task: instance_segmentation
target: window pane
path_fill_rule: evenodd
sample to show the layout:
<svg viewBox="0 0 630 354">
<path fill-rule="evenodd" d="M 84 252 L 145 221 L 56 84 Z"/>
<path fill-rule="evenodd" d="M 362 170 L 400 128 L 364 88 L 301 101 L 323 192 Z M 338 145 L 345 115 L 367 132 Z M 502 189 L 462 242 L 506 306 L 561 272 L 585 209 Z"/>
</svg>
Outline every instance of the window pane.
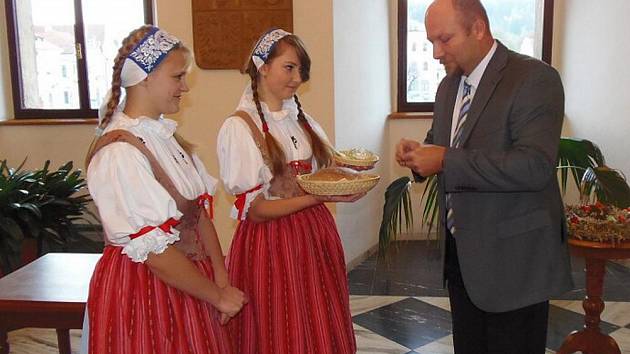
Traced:
<svg viewBox="0 0 630 354">
<path fill-rule="evenodd" d="M 437 60 L 433 59 L 433 48 L 431 43 L 427 40 L 424 22 L 424 16 L 428 6 L 433 0 L 408 0 L 407 39 L 407 102 L 430 102 L 434 101 L 436 89 L 439 83 L 445 75 L 445 71 L 442 65 Z"/>
<path fill-rule="evenodd" d="M 90 108 L 98 109 L 110 86 L 111 80 L 113 63 L 123 39 L 134 29 L 144 24 L 144 5 L 142 0 L 82 0 L 85 31 L 86 54 L 90 97 Z"/>
<path fill-rule="evenodd" d="M 493 36 L 512 50 L 535 57 L 541 58 L 542 46 L 543 0 L 481 0 L 488 14 Z M 433 0 L 409 0 L 407 12 L 407 102 L 411 103 L 426 102 L 433 102 L 438 84 L 446 74 L 443 67 L 437 60 L 433 59 L 433 50 L 432 45 L 426 38 L 426 32 L 424 22 L 424 15 L 428 6 Z"/>
<path fill-rule="evenodd" d="M 483 2 L 489 17 L 493 35 L 509 48 L 517 52 L 538 58 L 542 58 L 542 27 L 543 21 L 542 0 L 484 0 Z"/>
<path fill-rule="evenodd" d="M 72 0 L 21 0 L 15 2 L 16 7 L 18 40 L 23 91 L 23 109 L 76 109 L 80 106 L 78 87 L 77 64 L 75 52 L 75 41 L 74 28 L 75 22 L 74 5 Z"/>
</svg>

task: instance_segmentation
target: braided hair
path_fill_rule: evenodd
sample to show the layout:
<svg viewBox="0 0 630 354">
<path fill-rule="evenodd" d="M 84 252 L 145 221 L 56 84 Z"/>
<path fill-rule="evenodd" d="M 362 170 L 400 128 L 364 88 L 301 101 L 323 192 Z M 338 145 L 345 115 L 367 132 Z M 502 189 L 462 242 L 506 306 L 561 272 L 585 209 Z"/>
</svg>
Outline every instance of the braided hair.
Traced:
<svg viewBox="0 0 630 354">
<path fill-rule="evenodd" d="M 129 34 L 122 42 L 114 61 L 111 85 L 111 95 L 107 104 L 105 113 L 97 128 L 102 131 L 107 127 L 120 102 L 122 83 L 121 73 L 126 59 L 133 50 L 142 40 L 146 36 L 148 32 L 154 28 L 152 25 L 144 25 L 129 33 Z M 183 138 L 175 132 L 174 137 L 186 152 L 190 154 L 194 148 L 194 145 Z M 98 137 L 95 137 L 92 142 L 88 150 L 85 163 L 86 169 L 89 163 L 88 160 L 92 153 L 93 149 Z M 190 55 L 190 50 L 180 43 L 173 47 L 173 50 L 181 49 Z"/>
<path fill-rule="evenodd" d="M 259 73 L 257 68 L 250 55 L 242 71 L 250 76 L 253 99 L 259 116 L 262 122 L 263 131 L 272 166 L 272 171 L 274 175 L 279 175 L 284 173 L 286 168 L 286 157 L 278 142 L 269 132 L 268 126 L 260 102 L 258 90 L 258 85 Z M 311 148 L 319 167 L 325 167 L 331 165 L 332 161 L 332 154 L 330 148 L 312 128 L 305 115 L 297 95 L 293 97 L 298 109 L 298 121 L 311 140 Z M 311 61 L 303 43 L 297 36 L 292 34 L 281 38 L 268 55 L 267 64 L 282 52 L 278 49 L 283 45 L 288 45 L 294 48 L 300 61 L 300 75 L 302 82 L 308 81 L 310 77 L 310 69 Z"/>
<path fill-rule="evenodd" d="M 121 92 L 121 73 L 126 58 L 131 52 L 153 27 L 150 25 L 145 25 L 131 32 L 123 41 L 114 62 L 111 85 L 111 96 L 107 104 L 107 109 L 105 114 L 98 128 L 104 129 L 109 123 L 120 102 Z"/>
</svg>

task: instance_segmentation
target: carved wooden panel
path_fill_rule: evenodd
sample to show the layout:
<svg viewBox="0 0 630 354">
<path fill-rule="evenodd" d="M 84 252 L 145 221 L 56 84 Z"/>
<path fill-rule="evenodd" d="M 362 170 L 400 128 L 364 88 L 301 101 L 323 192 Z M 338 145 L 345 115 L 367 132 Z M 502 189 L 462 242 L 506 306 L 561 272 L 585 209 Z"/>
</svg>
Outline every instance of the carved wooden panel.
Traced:
<svg viewBox="0 0 630 354">
<path fill-rule="evenodd" d="M 192 0 L 193 24 L 193 35 L 195 58 L 197 65 L 203 69 L 241 69 L 259 36 L 272 27 L 279 27 L 292 33 L 292 0 Z"/>
</svg>

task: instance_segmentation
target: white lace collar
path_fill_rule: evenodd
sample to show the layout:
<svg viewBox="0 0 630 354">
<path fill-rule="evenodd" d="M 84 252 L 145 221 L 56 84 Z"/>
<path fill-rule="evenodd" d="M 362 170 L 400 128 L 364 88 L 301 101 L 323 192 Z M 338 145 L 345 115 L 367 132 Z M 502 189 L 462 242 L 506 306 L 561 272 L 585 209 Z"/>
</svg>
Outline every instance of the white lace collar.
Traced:
<svg viewBox="0 0 630 354">
<path fill-rule="evenodd" d="M 268 105 L 261 101 L 261 107 L 266 119 L 270 117 L 275 121 L 279 121 L 290 118 L 297 120 L 298 108 L 293 98 L 283 100 L 282 109 L 278 111 L 270 111 Z M 257 109 L 253 99 L 253 93 L 250 85 L 247 85 L 241 97 L 238 107 L 240 109 L 257 112 Z"/>
<path fill-rule="evenodd" d="M 135 127 L 138 127 L 143 130 L 145 129 L 153 132 L 164 138 L 170 138 L 176 130 L 178 124 L 174 120 L 162 117 L 155 119 L 145 116 L 141 116 L 137 118 L 130 118 L 124 112 L 119 111 L 114 114 L 110 123 L 107 127 L 106 132 L 117 129 L 127 129 Z"/>
</svg>

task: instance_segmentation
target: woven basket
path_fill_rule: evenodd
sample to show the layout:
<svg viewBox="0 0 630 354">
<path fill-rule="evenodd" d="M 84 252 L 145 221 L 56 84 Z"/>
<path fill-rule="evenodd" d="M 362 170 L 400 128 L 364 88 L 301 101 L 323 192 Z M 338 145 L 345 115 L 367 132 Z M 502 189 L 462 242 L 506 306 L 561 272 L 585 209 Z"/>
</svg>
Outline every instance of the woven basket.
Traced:
<svg viewBox="0 0 630 354">
<path fill-rule="evenodd" d="M 380 176 L 376 175 L 366 174 L 362 175 L 362 178 L 354 180 L 327 181 L 315 180 L 311 179 L 311 174 L 297 175 L 297 181 L 301 188 L 305 190 L 307 193 L 317 195 L 349 195 L 366 192 L 373 188 L 378 183 Z"/>
<path fill-rule="evenodd" d="M 369 159 L 356 159 L 349 156 L 345 155 L 346 151 L 340 151 L 341 154 L 334 154 L 334 159 L 338 164 L 343 165 L 352 166 L 365 167 L 374 166 L 379 160 L 379 156 L 375 154 Z"/>
</svg>

